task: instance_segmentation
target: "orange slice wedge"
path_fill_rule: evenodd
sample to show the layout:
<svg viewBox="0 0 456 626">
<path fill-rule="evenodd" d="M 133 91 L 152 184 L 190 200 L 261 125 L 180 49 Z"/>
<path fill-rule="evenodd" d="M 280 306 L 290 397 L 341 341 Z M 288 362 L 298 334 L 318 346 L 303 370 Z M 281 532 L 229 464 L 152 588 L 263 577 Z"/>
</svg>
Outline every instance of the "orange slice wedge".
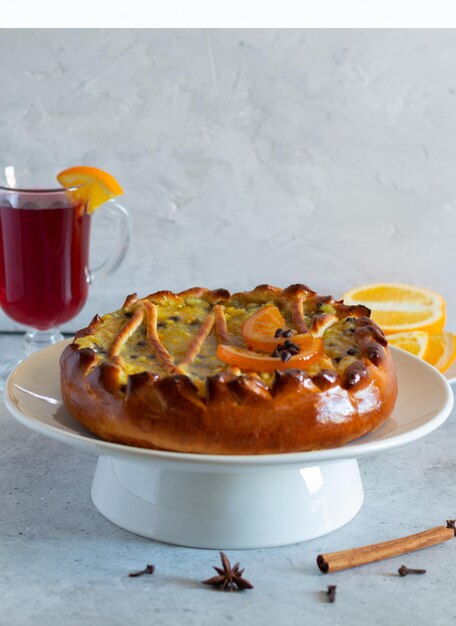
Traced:
<svg viewBox="0 0 456 626">
<path fill-rule="evenodd" d="M 428 352 L 430 341 L 430 334 L 424 331 L 408 331 L 405 332 L 388 335 L 388 342 L 389 344 L 402 349 L 423 359 L 425 359 Z"/>
<path fill-rule="evenodd" d="M 87 202 L 87 212 L 92 213 L 101 205 L 111 199 L 123 194 L 123 190 L 114 177 L 108 173 L 98 168 L 85 166 L 75 166 L 58 173 L 57 178 L 58 182 L 65 188 L 78 187 L 71 195 L 78 200 L 83 200 Z"/>
<path fill-rule="evenodd" d="M 423 359 L 438 369 L 439 371 L 444 372 L 456 361 L 456 335 L 449 332 L 440 333 L 432 335 L 424 331 L 411 331 L 407 332 L 397 333 L 388 335 L 388 343 L 394 346 L 405 350 Z"/>
<path fill-rule="evenodd" d="M 445 300 L 441 295 L 431 290 L 410 285 L 387 283 L 361 286 L 346 292 L 343 297 L 345 303 L 349 305 L 362 304 L 371 309 L 373 320 L 379 324 L 386 334 L 419 330 L 431 333 L 441 333 L 444 327 L 445 319 Z"/>
<path fill-rule="evenodd" d="M 273 357 L 266 354 L 262 354 L 234 346 L 220 344 L 217 348 L 217 354 L 218 358 L 228 364 L 247 370 L 259 372 L 271 372 L 277 370 L 283 370 L 295 368 L 299 369 L 303 369 L 307 366 L 319 360 L 324 356 L 323 347 L 323 341 L 319 338 L 312 338 L 311 343 L 307 349 L 303 349 L 297 354 L 291 357 L 287 362 L 283 362 L 279 357 Z"/>
<path fill-rule="evenodd" d="M 429 348 L 425 356 L 425 360 L 435 366 L 439 371 L 444 372 L 456 361 L 456 337 L 453 333 L 445 332 L 429 336 Z"/>
<path fill-rule="evenodd" d="M 286 322 L 277 306 L 269 304 L 255 312 L 248 318 L 244 322 L 241 330 L 245 343 L 254 350 L 269 352 L 273 352 L 277 346 L 285 341 L 283 336 L 275 337 L 276 331 L 281 330 L 285 331 L 288 327 Z M 290 336 L 290 340 L 303 348 L 312 344 L 312 338 L 309 333 L 303 334 L 294 334 L 293 330 Z"/>
</svg>

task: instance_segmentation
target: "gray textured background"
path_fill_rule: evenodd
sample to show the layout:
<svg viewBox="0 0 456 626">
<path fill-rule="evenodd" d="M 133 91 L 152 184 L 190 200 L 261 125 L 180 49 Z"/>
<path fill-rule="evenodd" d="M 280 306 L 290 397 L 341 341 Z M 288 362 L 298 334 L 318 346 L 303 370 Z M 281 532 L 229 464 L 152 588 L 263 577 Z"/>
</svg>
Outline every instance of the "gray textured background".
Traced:
<svg viewBox="0 0 456 626">
<path fill-rule="evenodd" d="M 456 328 L 456 293 L 454 289 L 456 214 L 456 32 L 452 30 L 0 30 L 0 140 L 2 161 L 54 169 L 58 165 L 85 163 L 111 170 L 125 188 L 124 204 L 131 210 L 134 222 L 134 246 L 125 264 L 115 277 L 93 285 L 88 305 L 70 327 L 78 327 L 95 313 L 117 308 L 126 294 L 136 290 L 142 295 L 161 288 L 181 289 L 195 284 L 244 290 L 264 281 L 283 286 L 298 281 L 336 295 L 355 284 L 390 280 L 422 284 L 442 292 L 448 298 L 450 327 Z M 101 258 L 109 226 L 99 213 L 95 222 L 93 257 Z M 1 329 L 12 324 L 2 317 Z"/>
</svg>

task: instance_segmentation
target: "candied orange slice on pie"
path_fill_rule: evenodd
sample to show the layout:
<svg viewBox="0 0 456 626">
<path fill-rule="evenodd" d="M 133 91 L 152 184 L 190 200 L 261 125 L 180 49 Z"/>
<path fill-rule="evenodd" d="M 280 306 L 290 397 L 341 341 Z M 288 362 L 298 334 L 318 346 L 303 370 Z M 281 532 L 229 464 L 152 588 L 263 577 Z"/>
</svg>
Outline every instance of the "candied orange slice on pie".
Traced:
<svg viewBox="0 0 456 626">
<path fill-rule="evenodd" d="M 310 338 L 310 344 L 307 348 L 303 348 L 296 354 L 284 361 L 281 358 L 255 352 L 242 348 L 230 345 L 219 344 L 217 348 L 217 357 L 224 362 L 242 369 L 260 372 L 272 372 L 276 370 L 285 370 L 293 368 L 302 369 L 302 368 L 318 361 L 324 356 L 323 343 L 321 338 Z"/>
<path fill-rule="evenodd" d="M 275 348 L 287 338 L 291 339 L 294 343 L 303 348 L 312 344 L 312 337 L 309 333 L 303 334 L 295 334 L 294 330 L 290 330 L 278 307 L 272 304 L 269 304 L 255 312 L 244 321 L 242 328 L 242 335 L 246 344 L 254 350 L 269 352 L 273 352 Z"/>
<path fill-rule="evenodd" d="M 75 166 L 62 171 L 57 176 L 57 180 L 63 187 L 68 188 L 74 187 L 79 188 L 72 192 L 72 196 L 79 200 L 83 200 L 88 203 L 87 213 L 93 213 L 100 206 L 109 200 L 123 194 L 123 189 L 112 175 L 98 168 L 86 166 Z"/>
</svg>

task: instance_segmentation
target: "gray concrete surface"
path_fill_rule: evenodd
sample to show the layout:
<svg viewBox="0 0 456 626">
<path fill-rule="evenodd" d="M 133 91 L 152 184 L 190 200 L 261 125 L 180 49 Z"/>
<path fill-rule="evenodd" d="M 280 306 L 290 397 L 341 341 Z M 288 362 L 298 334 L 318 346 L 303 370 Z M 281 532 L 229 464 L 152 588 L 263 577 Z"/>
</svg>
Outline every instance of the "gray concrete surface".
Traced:
<svg viewBox="0 0 456 626">
<path fill-rule="evenodd" d="M 456 517 L 456 451 L 456 424 L 453 414 L 439 430 L 418 442 L 360 461 L 365 490 L 365 504 L 356 518 L 348 525 L 330 535 L 306 543 L 275 549 L 228 552 L 230 559 L 240 561 L 255 588 L 251 591 L 228 594 L 203 586 L 200 581 L 210 576 L 218 560 L 218 552 L 182 548 L 148 541 L 117 528 L 97 513 L 90 500 L 90 485 L 96 459 L 29 431 L 1 409 L 0 414 L 0 626 L 119 626 L 151 624 L 200 626 L 236 624 L 263 625 L 379 625 L 402 624 L 445 626 L 456 621 L 456 604 L 453 591 L 456 560 L 456 541 L 369 566 L 325 576 L 316 568 L 315 559 L 320 552 L 332 551 L 401 536 L 443 523 L 446 519 Z M 16 353 L 21 338 L 0 336 L 0 355 L 7 356 Z M 428 569 L 424 576 L 400 578 L 396 572 L 400 564 Z M 148 563 L 156 564 L 155 575 L 132 579 L 127 573 L 143 567 Z M 329 584 L 337 584 L 336 604 L 328 604 L 324 592 Z"/>
</svg>

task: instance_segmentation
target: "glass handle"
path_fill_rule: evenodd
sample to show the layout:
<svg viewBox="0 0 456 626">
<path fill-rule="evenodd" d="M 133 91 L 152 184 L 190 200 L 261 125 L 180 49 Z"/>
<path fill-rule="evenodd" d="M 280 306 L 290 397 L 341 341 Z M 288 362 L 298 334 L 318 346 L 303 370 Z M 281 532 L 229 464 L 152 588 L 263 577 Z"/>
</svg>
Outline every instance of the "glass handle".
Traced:
<svg viewBox="0 0 456 626">
<path fill-rule="evenodd" d="M 95 279 L 104 278 L 114 273 L 122 263 L 127 253 L 131 238 L 131 222 L 129 212 L 120 204 L 114 200 L 110 200 L 103 205 L 102 210 L 109 211 L 110 215 L 116 220 L 116 231 L 117 229 L 116 242 L 111 251 L 103 262 L 97 266 L 89 270 L 89 283 Z"/>
</svg>

